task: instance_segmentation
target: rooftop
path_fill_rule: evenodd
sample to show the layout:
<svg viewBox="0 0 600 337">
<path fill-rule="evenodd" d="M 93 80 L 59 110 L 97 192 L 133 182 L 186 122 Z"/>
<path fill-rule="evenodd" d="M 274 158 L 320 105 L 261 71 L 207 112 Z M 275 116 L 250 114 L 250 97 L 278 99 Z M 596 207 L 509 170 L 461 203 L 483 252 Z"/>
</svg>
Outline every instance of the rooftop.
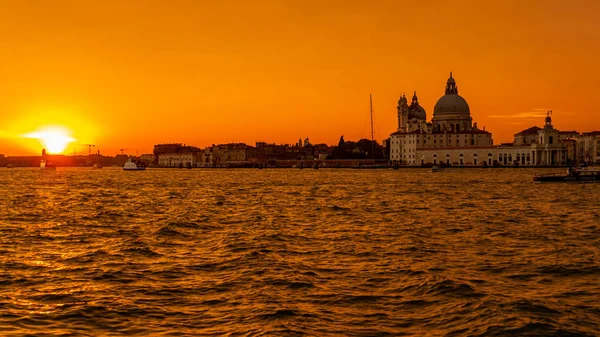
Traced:
<svg viewBox="0 0 600 337">
<path fill-rule="evenodd" d="M 533 126 L 514 135 L 516 136 L 533 135 L 537 135 L 539 130 L 541 130 L 541 128 L 536 126 Z"/>
</svg>

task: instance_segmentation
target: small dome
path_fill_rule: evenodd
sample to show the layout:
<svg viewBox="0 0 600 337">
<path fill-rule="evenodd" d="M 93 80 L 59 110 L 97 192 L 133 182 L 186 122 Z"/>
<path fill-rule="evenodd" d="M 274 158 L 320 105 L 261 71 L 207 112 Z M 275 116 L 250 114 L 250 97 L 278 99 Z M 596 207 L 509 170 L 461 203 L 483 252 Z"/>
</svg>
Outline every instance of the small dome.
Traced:
<svg viewBox="0 0 600 337">
<path fill-rule="evenodd" d="M 424 108 L 417 103 L 418 104 L 411 104 L 408 109 L 408 113 L 409 119 L 416 118 L 421 120 L 425 120 L 426 118 L 426 112 Z"/>
<path fill-rule="evenodd" d="M 419 104 L 417 95 L 415 90 L 410 106 L 408 108 L 408 119 L 410 120 L 414 118 L 416 118 L 420 120 L 426 120 L 426 113 L 424 108 Z"/>
</svg>

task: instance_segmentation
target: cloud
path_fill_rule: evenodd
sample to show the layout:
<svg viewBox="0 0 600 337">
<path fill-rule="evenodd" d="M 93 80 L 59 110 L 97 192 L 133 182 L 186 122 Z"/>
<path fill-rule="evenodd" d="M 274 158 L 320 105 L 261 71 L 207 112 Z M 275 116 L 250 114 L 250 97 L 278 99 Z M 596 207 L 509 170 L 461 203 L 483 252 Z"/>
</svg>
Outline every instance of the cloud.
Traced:
<svg viewBox="0 0 600 337">
<path fill-rule="evenodd" d="M 545 109 L 534 109 L 533 111 L 525 112 L 519 112 L 512 115 L 497 115 L 487 116 L 490 118 L 503 118 L 522 119 L 538 119 L 543 118 L 545 117 L 547 113 L 546 113 Z"/>
<path fill-rule="evenodd" d="M 515 113 L 511 115 L 492 115 L 487 117 L 492 118 L 496 118 L 517 119 L 525 120 L 542 119 L 547 116 L 547 112 L 552 110 L 545 108 L 535 108 L 531 110 L 533 111 L 521 112 Z M 571 116 L 576 114 L 572 111 L 563 111 L 559 112 L 553 112 L 553 114 L 557 113 L 561 116 Z"/>
</svg>

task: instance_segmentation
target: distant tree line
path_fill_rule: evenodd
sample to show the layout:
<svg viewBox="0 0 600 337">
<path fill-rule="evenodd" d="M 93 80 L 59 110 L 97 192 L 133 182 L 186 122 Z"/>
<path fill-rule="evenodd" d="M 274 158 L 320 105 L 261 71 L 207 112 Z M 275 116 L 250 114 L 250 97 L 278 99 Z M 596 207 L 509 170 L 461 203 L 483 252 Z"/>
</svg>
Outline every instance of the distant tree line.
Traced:
<svg viewBox="0 0 600 337">
<path fill-rule="evenodd" d="M 341 136 L 338 145 L 333 148 L 331 155 L 331 159 L 386 159 L 384 148 L 375 141 L 372 141 L 368 139 L 361 139 L 357 142 L 351 141 L 345 141 L 343 136 Z"/>
</svg>

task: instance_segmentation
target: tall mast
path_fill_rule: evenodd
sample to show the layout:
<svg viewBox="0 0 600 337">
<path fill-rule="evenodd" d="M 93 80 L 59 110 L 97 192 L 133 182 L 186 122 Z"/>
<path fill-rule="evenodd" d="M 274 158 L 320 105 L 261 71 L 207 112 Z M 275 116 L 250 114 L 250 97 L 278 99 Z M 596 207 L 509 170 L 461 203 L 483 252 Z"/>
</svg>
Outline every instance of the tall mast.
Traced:
<svg viewBox="0 0 600 337">
<path fill-rule="evenodd" d="M 372 94 L 370 94 L 370 116 L 371 128 L 372 154 L 373 159 L 375 160 L 374 145 L 374 141 L 373 122 L 373 109 L 372 98 Z"/>
<path fill-rule="evenodd" d="M 371 138 L 372 142 L 374 140 L 373 123 L 373 111 L 372 98 L 372 94 L 370 94 L 370 113 L 371 131 Z"/>
</svg>

